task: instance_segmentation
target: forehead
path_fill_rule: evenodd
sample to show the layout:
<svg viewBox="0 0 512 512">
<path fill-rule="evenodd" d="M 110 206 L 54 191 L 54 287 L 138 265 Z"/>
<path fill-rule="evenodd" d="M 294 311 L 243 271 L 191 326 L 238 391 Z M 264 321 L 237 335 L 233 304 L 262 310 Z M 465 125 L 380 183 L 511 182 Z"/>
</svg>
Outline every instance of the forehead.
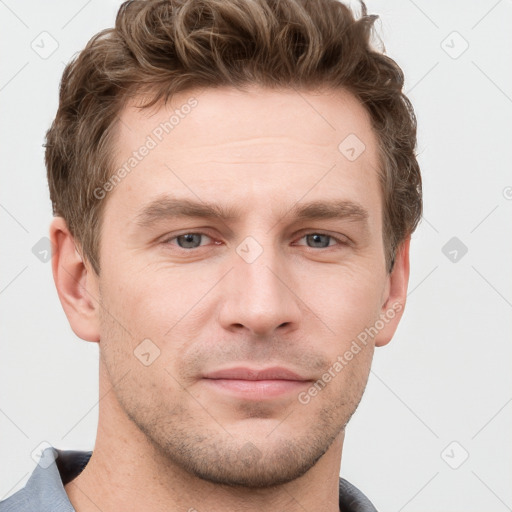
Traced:
<svg viewBox="0 0 512 512">
<path fill-rule="evenodd" d="M 337 199 L 355 194 L 375 208 L 381 206 L 377 175 L 378 163 L 377 141 L 367 112 L 354 96 L 344 90 L 315 92 L 293 90 L 272 90 L 255 87 L 242 91 L 227 87 L 223 88 L 192 90 L 175 95 L 168 104 L 141 110 L 133 102 L 120 113 L 115 152 L 117 170 L 124 168 L 123 178 L 118 180 L 109 195 L 109 210 L 122 211 L 124 216 L 133 220 L 143 205 L 167 192 L 177 196 L 222 203 L 227 206 L 232 202 L 245 203 L 249 209 L 258 204 L 269 211 L 277 211 L 307 195 L 309 200 L 327 196 Z"/>
<path fill-rule="evenodd" d="M 285 136 L 303 141 L 305 145 L 332 146 L 351 133 L 371 145 L 373 141 L 369 114 L 354 95 L 345 90 L 301 91 L 294 89 L 281 89 L 273 90 L 255 86 L 242 91 L 229 87 L 198 89 L 176 94 L 166 105 L 161 104 L 147 109 L 137 108 L 137 99 L 128 104 L 120 114 L 119 139 L 121 145 L 135 146 L 140 140 L 140 132 L 151 135 L 159 143 L 178 151 L 184 143 L 187 149 L 205 143 L 212 145 L 229 143 L 240 144 L 247 142 L 257 143 L 255 139 L 274 137 L 276 145 L 286 142 Z M 194 131 L 194 140 L 189 139 L 190 131 Z"/>
</svg>

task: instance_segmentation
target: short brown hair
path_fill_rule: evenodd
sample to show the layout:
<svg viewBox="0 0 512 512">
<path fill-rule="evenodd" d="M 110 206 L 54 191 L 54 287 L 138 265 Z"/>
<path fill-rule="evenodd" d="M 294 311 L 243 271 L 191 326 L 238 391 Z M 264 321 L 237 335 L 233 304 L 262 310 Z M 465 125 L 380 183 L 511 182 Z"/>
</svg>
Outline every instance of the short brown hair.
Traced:
<svg viewBox="0 0 512 512">
<path fill-rule="evenodd" d="M 45 158 L 53 213 L 64 218 L 72 235 L 96 273 L 100 273 L 99 251 L 102 213 L 105 201 L 97 198 L 94 191 L 108 180 L 114 171 L 113 149 L 120 113 L 128 102 L 138 96 L 149 100 L 140 107 L 148 108 L 180 92 L 200 87 L 260 85 L 266 87 L 309 89 L 320 88 L 344 89 L 355 95 L 369 112 L 380 146 L 381 165 L 379 175 L 383 196 L 383 236 L 387 270 L 392 271 L 396 249 L 416 228 L 422 213 L 421 175 L 416 157 L 416 120 L 411 104 L 403 92 L 403 72 L 394 61 L 372 47 L 371 34 L 376 16 L 367 14 L 366 6 L 361 2 L 361 15 L 357 18 L 347 6 L 336 0 L 131 0 L 123 3 L 118 11 L 114 27 L 99 32 L 65 68 L 60 85 L 59 105 L 56 117 L 47 133 Z"/>
</svg>

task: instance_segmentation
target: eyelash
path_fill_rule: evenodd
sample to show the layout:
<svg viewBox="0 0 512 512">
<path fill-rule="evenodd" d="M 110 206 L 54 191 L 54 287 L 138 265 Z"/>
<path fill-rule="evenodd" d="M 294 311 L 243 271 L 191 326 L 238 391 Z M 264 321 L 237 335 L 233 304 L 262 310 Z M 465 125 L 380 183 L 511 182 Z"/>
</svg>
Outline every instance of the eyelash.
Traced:
<svg viewBox="0 0 512 512">
<path fill-rule="evenodd" d="M 206 246 L 198 246 L 200 247 L 186 249 L 170 243 L 172 241 L 182 236 L 189 235 L 203 235 L 213 240 L 213 238 L 206 233 L 202 232 L 198 232 L 188 231 L 190 232 L 185 232 L 166 239 L 161 242 L 165 245 L 173 245 L 178 249 L 185 252 L 190 252 L 198 250 Z M 338 246 L 347 246 L 351 243 L 347 240 L 341 239 L 327 233 L 316 231 L 312 231 L 303 234 L 299 239 L 300 241 L 307 236 L 312 234 L 318 235 L 325 236 L 336 241 Z M 318 248 L 305 246 L 307 249 L 311 249 L 316 251 L 320 250 L 324 250 L 331 249 L 337 245 L 322 247 Z"/>
</svg>

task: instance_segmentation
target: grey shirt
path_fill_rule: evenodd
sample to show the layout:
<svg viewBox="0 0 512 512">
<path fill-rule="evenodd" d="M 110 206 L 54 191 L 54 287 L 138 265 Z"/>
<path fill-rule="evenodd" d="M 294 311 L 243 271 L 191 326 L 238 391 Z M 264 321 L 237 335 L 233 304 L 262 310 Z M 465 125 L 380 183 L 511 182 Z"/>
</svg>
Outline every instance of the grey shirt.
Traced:
<svg viewBox="0 0 512 512">
<path fill-rule="evenodd" d="M 24 488 L 18 491 L 8 498 L 0 503 L 0 512 L 74 512 L 75 510 L 68 499 L 64 486 L 78 476 L 87 464 L 93 452 L 61 450 L 50 447 L 44 450 L 39 463 L 31 475 Z M 340 512 L 377 512 L 369 500 L 356 487 L 340 477 L 339 484 L 339 502 Z"/>
</svg>

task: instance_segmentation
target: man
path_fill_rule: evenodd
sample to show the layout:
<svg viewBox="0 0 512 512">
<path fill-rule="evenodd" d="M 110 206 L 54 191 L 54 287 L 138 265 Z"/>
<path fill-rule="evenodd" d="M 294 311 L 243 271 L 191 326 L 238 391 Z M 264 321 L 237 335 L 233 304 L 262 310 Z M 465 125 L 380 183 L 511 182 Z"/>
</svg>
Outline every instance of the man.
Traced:
<svg viewBox="0 0 512 512">
<path fill-rule="evenodd" d="M 409 242 L 421 215 L 421 179 L 415 155 L 416 125 L 412 108 L 402 92 L 403 76 L 395 62 L 370 47 L 371 17 L 363 6 L 360 19 L 336 0 L 226 0 L 139 1 L 122 4 L 114 28 L 97 34 L 63 73 L 58 114 L 47 135 L 46 162 L 54 215 L 49 231 L 54 248 L 53 274 L 61 303 L 76 336 L 99 345 L 100 367 L 99 426 L 93 452 L 71 452 L 49 447 L 25 488 L 0 504 L 0 510 L 77 511 L 143 510 L 147 511 L 376 510 L 362 493 L 339 476 L 345 426 L 358 405 L 367 381 L 374 348 L 390 342 L 404 310 L 409 273 Z"/>
</svg>

